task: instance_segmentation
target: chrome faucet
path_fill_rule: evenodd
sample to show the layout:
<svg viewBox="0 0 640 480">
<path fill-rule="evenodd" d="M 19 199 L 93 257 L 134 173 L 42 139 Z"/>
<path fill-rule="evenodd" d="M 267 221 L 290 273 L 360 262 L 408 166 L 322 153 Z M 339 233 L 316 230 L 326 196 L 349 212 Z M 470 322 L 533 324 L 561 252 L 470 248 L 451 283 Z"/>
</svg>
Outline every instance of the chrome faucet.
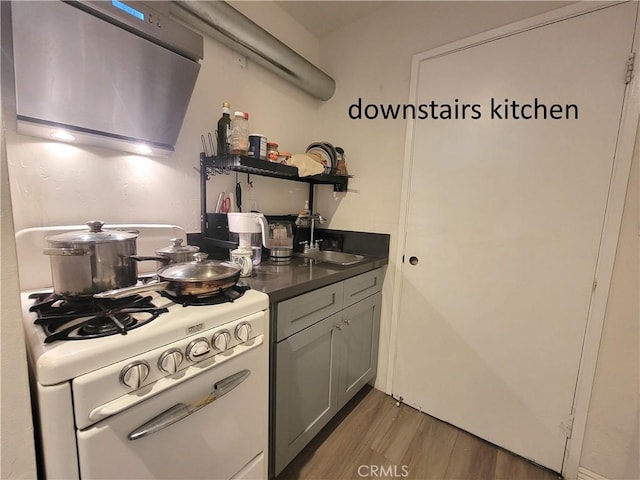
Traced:
<svg viewBox="0 0 640 480">
<path fill-rule="evenodd" d="M 322 215 L 318 214 L 309 214 L 311 215 L 299 216 L 296 220 L 296 225 L 300 227 L 310 227 L 310 237 L 308 242 L 306 241 L 300 243 L 304 245 L 304 254 L 312 253 L 319 250 L 319 243 L 323 240 L 315 240 L 314 236 L 315 232 L 316 222 L 321 225 L 327 220 Z"/>
<path fill-rule="evenodd" d="M 314 236 L 315 226 L 316 221 L 321 225 L 327 220 L 319 214 L 311 215 L 310 241 L 309 246 L 310 251 L 319 251 L 319 244 L 322 240 L 314 240 Z"/>
</svg>

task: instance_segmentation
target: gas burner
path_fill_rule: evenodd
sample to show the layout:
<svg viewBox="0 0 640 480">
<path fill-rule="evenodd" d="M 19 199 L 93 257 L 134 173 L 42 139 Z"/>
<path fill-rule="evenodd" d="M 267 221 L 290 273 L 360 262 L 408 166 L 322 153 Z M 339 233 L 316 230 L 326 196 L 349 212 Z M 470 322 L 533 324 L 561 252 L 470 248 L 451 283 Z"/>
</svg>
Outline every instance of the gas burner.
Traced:
<svg viewBox="0 0 640 480">
<path fill-rule="evenodd" d="M 36 300 L 29 310 L 37 313 L 37 318 L 34 323 L 42 326 L 46 334 L 45 343 L 50 343 L 57 340 L 79 340 L 102 337 L 120 333 L 125 336 L 128 331 L 146 324 L 158 317 L 162 313 L 168 312 L 168 308 L 158 308 L 151 301 L 151 297 L 144 297 L 137 295 L 115 300 L 111 299 L 100 299 L 65 297 L 50 293 L 36 293 L 28 297 Z"/>
<path fill-rule="evenodd" d="M 96 316 L 88 322 L 83 324 L 78 330 L 78 335 L 82 337 L 87 337 L 103 336 L 119 332 L 126 334 L 127 329 L 131 327 L 135 322 L 135 318 L 126 313 L 118 312 L 120 313 L 113 313 L 107 316 Z"/>
<path fill-rule="evenodd" d="M 251 288 L 247 285 L 238 283 L 234 286 L 205 295 L 183 296 L 176 296 L 171 294 L 166 291 L 161 291 L 160 294 L 174 302 L 180 304 L 184 307 L 190 306 L 209 305 L 215 305 L 223 303 L 232 302 L 241 297 L 246 291 Z"/>
</svg>

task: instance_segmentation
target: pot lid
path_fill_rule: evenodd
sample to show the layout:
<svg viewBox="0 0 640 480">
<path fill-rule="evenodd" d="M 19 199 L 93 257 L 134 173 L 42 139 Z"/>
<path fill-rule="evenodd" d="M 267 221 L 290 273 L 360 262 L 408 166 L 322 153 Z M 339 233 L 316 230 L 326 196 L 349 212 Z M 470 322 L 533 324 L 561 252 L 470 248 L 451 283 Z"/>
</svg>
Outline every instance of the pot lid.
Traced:
<svg viewBox="0 0 640 480">
<path fill-rule="evenodd" d="M 99 221 L 88 221 L 89 230 L 68 232 L 47 237 L 46 240 L 51 243 L 58 244 L 89 244 L 115 242 L 138 238 L 138 232 L 114 230 L 101 230 L 105 222 Z"/>
<path fill-rule="evenodd" d="M 241 268 L 238 264 L 213 260 L 207 260 L 208 253 L 194 253 L 195 261 L 170 264 L 161 268 L 157 272 L 158 276 L 163 280 L 173 281 L 200 282 L 223 280 L 230 278 L 236 275 L 240 272 Z"/>
<path fill-rule="evenodd" d="M 170 239 L 171 245 L 154 250 L 158 254 L 166 254 L 189 253 L 195 253 L 199 251 L 199 247 L 190 245 L 182 245 L 183 239 L 181 238 L 174 238 Z"/>
</svg>

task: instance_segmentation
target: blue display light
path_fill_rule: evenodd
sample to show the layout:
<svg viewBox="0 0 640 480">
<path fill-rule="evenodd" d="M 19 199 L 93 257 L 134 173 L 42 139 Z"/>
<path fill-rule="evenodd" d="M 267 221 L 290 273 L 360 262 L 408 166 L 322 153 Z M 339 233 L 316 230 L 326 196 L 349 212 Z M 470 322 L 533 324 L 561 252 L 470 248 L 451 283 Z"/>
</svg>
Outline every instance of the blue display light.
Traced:
<svg viewBox="0 0 640 480">
<path fill-rule="evenodd" d="M 124 3 L 118 0 L 112 0 L 112 5 L 117 8 L 125 12 L 134 17 L 144 21 L 145 17 L 144 13 L 143 13 Z"/>
</svg>

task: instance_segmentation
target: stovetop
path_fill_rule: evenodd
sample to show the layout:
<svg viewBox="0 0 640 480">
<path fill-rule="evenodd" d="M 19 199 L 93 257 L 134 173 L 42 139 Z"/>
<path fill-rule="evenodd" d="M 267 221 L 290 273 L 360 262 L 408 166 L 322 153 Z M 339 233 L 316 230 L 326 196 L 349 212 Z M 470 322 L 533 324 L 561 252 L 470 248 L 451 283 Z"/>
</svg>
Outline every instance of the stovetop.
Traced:
<svg viewBox="0 0 640 480">
<path fill-rule="evenodd" d="M 33 294 L 43 301 L 50 301 L 51 289 L 21 292 L 23 322 L 31 364 L 39 383 L 46 385 L 56 384 L 100 368 L 191 336 L 197 336 L 198 332 L 210 329 L 266 309 L 269 304 L 269 298 L 266 294 L 249 289 L 230 301 L 212 305 L 184 305 L 158 292 L 153 292 L 136 298 L 137 306 L 98 307 L 99 321 L 86 328 L 91 334 L 104 328 L 110 329 L 115 328 L 115 333 L 107 336 L 96 335 L 80 341 L 65 341 L 58 338 L 60 331 L 70 328 L 71 338 L 76 338 L 83 325 L 77 326 L 86 320 L 86 314 L 82 313 L 72 321 L 73 327 L 59 327 L 54 313 L 53 327 L 43 327 L 37 313 L 31 310 L 35 300 Z M 146 310 L 139 314 L 143 317 L 134 325 L 126 325 L 129 321 L 123 321 L 117 308 L 128 310 L 135 308 Z M 76 305 L 72 302 L 67 306 L 63 303 L 63 308 L 75 315 Z"/>
<path fill-rule="evenodd" d="M 49 343 L 57 341 L 86 340 L 113 335 L 126 335 L 132 330 L 146 325 L 168 311 L 167 307 L 157 307 L 152 301 L 152 296 L 135 295 L 117 299 L 95 299 L 91 297 L 66 297 L 50 292 L 38 292 L 28 296 L 34 301 L 28 310 L 36 313 L 37 317 L 33 324 L 41 326 L 46 335 L 44 342 Z M 207 296 L 187 296 L 177 297 L 166 291 L 161 291 L 160 295 L 183 306 L 208 306 L 237 301 L 249 288 L 245 285 L 238 284 Z"/>
</svg>

